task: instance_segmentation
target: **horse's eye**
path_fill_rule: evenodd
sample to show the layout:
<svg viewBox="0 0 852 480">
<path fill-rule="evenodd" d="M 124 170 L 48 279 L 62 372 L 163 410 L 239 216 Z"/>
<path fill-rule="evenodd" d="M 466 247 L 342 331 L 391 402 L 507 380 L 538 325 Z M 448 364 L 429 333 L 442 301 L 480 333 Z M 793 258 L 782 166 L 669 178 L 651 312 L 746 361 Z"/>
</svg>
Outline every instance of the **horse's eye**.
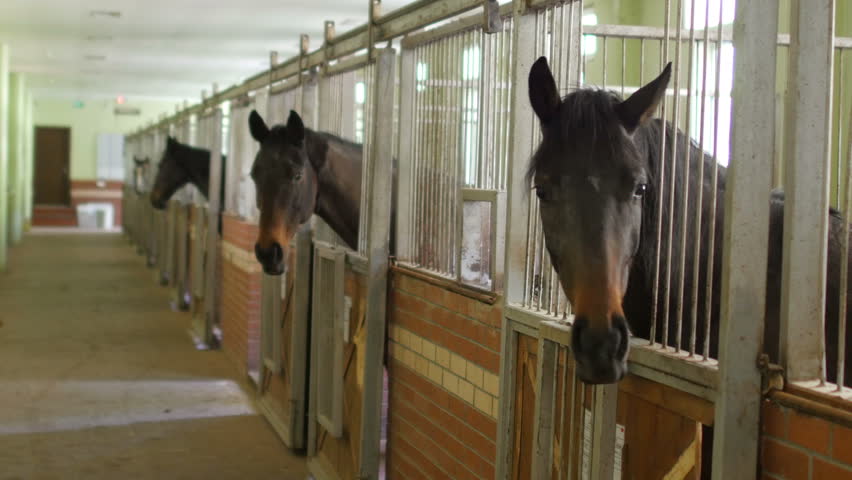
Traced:
<svg viewBox="0 0 852 480">
<path fill-rule="evenodd" d="M 636 198 L 640 198 L 644 196 L 647 191 L 647 184 L 643 183 L 638 183 L 640 184 L 637 184 L 634 191 L 634 195 Z"/>
<path fill-rule="evenodd" d="M 535 186 L 536 194 L 540 201 L 541 201 L 545 202 L 550 200 L 550 192 L 545 188 L 547 187 L 540 186 L 536 185 L 538 186 Z"/>
<path fill-rule="evenodd" d="M 302 179 L 303 175 L 301 172 L 299 173 L 297 173 L 294 177 L 294 181 L 298 182 L 299 181 Z"/>
</svg>

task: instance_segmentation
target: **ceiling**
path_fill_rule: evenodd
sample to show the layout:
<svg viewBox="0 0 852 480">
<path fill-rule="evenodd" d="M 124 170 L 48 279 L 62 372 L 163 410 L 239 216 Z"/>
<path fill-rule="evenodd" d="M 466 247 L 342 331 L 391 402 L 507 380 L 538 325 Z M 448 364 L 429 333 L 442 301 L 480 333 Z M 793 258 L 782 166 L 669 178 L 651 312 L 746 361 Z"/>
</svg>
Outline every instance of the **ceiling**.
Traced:
<svg viewBox="0 0 852 480">
<path fill-rule="evenodd" d="M 298 53 L 299 34 L 310 34 L 312 50 L 322 44 L 324 20 L 335 20 L 338 34 L 366 23 L 368 0 L 225 0 L 2 0 L 0 4 L 0 41 L 11 46 L 11 71 L 25 73 L 36 98 L 55 97 L 75 99 L 124 96 L 128 101 L 146 99 L 196 102 L 205 88 L 209 91 L 214 81 L 222 89 L 267 68 L 270 50 L 277 50 L 282 61 Z M 384 0 L 382 9 L 386 12 L 406 4 L 411 0 Z"/>
</svg>

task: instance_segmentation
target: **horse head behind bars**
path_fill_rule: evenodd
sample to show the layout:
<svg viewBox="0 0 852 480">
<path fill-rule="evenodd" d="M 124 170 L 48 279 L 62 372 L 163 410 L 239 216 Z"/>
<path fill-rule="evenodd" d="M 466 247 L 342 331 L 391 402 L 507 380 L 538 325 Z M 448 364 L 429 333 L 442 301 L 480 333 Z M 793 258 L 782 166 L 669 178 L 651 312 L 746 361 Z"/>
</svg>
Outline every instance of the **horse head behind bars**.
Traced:
<svg viewBox="0 0 852 480">
<path fill-rule="evenodd" d="M 665 94 L 671 73 L 670 63 L 658 77 L 623 101 L 614 92 L 581 88 L 561 99 L 546 59 L 542 57 L 533 64 L 529 77 L 529 100 L 541 124 L 542 140 L 531 160 L 528 176 L 538 196 L 546 248 L 575 315 L 571 340 L 579 377 L 586 383 L 613 383 L 626 375 L 630 332 L 649 339 L 654 321 L 654 279 L 659 271 L 656 303 L 668 318 L 653 340 L 671 345 L 690 345 L 694 337 L 697 350 L 716 357 L 718 349 L 719 311 L 726 170 L 681 132 L 659 119 L 650 119 Z M 784 197 L 776 191 L 769 200 L 771 207 L 764 347 L 774 361 L 778 358 Z M 831 210 L 828 252 L 826 317 L 825 322 L 827 374 L 831 378 L 836 374 L 839 303 L 839 276 L 844 222 L 836 212 Z M 846 348 L 846 366 L 852 365 L 852 349 Z M 703 196 L 700 208 L 694 205 L 699 188 Z M 661 153 L 661 135 L 665 134 L 665 156 Z M 682 200 L 687 189 L 690 194 L 689 206 Z M 672 185 L 677 202 L 669 203 Z M 852 331 L 846 329 L 846 342 L 852 341 Z M 676 282 L 682 278 L 682 298 Z M 814 327 L 820 329 L 821 319 L 814 319 Z M 715 186 L 713 177 L 714 167 L 718 169 Z M 696 228 L 696 215 L 700 215 L 700 226 Z M 701 244 L 696 258 L 696 240 Z M 671 157 L 676 142 L 676 159 Z"/>
<path fill-rule="evenodd" d="M 292 110 L 285 125 L 275 125 L 270 129 L 256 111 L 252 111 L 249 118 L 250 133 L 260 146 L 251 170 L 251 176 L 256 185 L 257 205 L 260 211 L 259 237 L 255 246 L 256 257 L 267 274 L 282 275 L 289 244 L 297 230 L 316 212 L 352 249 L 357 248 L 360 210 L 362 157 L 362 146 L 327 133 L 315 132 L 305 127 L 300 116 Z"/>
<path fill-rule="evenodd" d="M 210 160 L 211 154 L 209 150 L 193 147 L 179 142 L 172 137 L 168 137 L 166 147 L 158 167 L 155 181 L 151 191 L 150 199 L 153 206 L 158 209 L 165 209 L 169 200 L 176 191 L 188 183 L 194 184 L 206 199 L 209 191 Z M 223 172 L 226 160 L 226 156 L 222 155 Z"/>
</svg>

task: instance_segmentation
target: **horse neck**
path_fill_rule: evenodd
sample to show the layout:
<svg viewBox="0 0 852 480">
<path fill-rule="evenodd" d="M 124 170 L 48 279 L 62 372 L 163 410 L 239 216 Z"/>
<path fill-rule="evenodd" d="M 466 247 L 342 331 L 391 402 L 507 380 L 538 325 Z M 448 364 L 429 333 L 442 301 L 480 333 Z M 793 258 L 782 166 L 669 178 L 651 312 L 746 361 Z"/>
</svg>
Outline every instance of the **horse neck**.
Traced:
<svg viewBox="0 0 852 480">
<path fill-rule="evenodd" d="M 664 308 L 667 266 L 670 266 L 669 301 L 669 317 L 675 319 L 678 300 L 679 280 L 683 274 L 684 290 L 682 317 L 690 317 L 694 280 L 695 250 L 696 240 L 700 238 L 698 287 L 699 291 L 699 318 L 703 318 L 704 303 L 703 299 L 706 283 L 703 267 L 708 260 L 711 217 L 716 217 L 714 237 L 714 270 L 717 274 L 721 249 L 722 208 L 724 203 L 725 168 L 719 165 L 716 189 L 716 211 L 712 206 L 714 158 L 695 146 L 686 135 L 656 118 L 636 132 L 637 145 L 645 158 L 653 194 L 647 198 L 643 210 L 642 230 L 639 250 L 631 272 L 629 292 L 643 298 L 645 305 L 652 299 L 655 271 L 659 271 L 658 307 L 661 312 Z M 666 133 L 665 163 L 661 156 L 660 137 L 665 124 Z M 674 162 L 674 205 L 670 206 L 672 171 Z M 656 207 L 661 187 L 663 194 L 662 208 Z M 672 162 L 672 151 L 677 142 L 676 161 Z M 695 224 L 699 210 L 701 225 L 698 231 Z M 701 206 L 697 206 L 699 187 L 702 195 Z M 689 190 L 688 202 L 683 201 L 684 190 Z M 650 323 L 651 319 L 641 317 L 637 321 Z M 661 219 L 659 243 L 657 226 Z M 662 179 L 660 175 L 661 162 L 664 168 Z M 646 317 L 650 317 L 650 307 L 647 307 Z M 684 269 L 680 269 L 683 255 Z M 656 259 L 659 250 L 659 267 Z M 698 173 L 703 162 L 703 172 Z"/>
<path fill-rule="evenodd" d="M 313 211 L 321 218 L 353 249 L 357 247 L 360 212 L 360 192 L 361 188 L 362 148 L 332 135 L 306 130 L 306 142 L 309 160 L 317 175 L 317 200 Z"/>
</svg>

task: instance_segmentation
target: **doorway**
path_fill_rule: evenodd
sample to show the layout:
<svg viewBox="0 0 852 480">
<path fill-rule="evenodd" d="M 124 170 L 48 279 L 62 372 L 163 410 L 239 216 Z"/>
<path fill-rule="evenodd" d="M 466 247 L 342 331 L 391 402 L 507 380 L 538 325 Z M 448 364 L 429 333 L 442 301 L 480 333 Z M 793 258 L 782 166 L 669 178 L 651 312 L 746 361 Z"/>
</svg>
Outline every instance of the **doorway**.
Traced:
<svg viewBox="0 0 852 480">
<path fill-rule="evenodd" d="M 70 127 L 35 127 L 35 156 L 34 203 L 38 205 L 59 205 L 70 206 L 70 181 L 69 174 L 70 152 Z"/>
</svg>

